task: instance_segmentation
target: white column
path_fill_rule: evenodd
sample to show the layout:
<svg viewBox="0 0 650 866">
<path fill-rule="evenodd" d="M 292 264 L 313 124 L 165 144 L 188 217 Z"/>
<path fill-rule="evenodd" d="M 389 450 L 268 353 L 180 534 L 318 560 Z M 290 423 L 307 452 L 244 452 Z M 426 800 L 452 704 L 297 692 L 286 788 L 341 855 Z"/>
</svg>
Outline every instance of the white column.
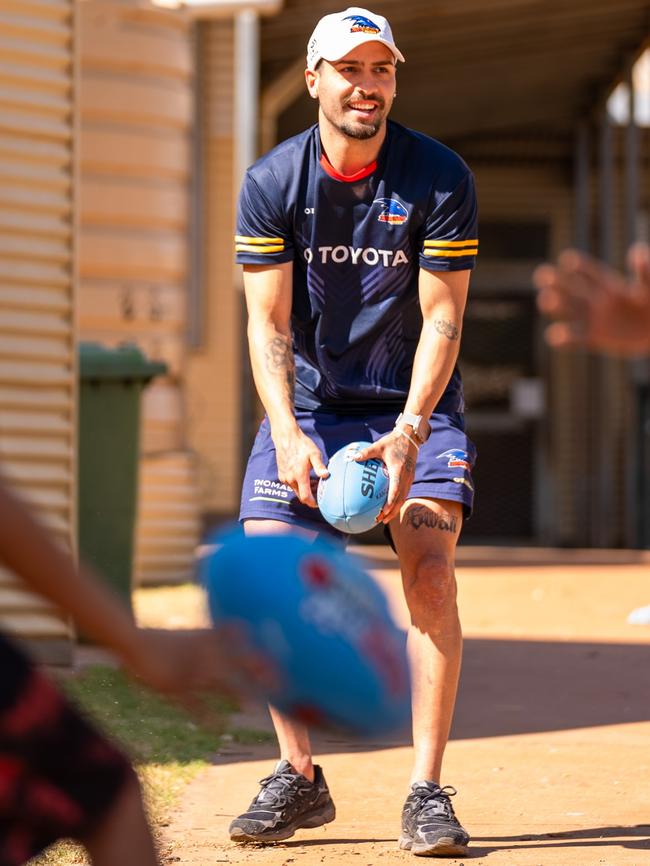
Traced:
<svg viewBox="0 0 650 866">
<path fill-rule="evenodd" d="M 259 36 L 259 15 L 254 9 L 245 9 L 235 15 L 235 152 L 234 183 L 237 191 L 247 167 L 253 163 L 257 157 L 259 90 L 260 43 Z"/>
</svg>

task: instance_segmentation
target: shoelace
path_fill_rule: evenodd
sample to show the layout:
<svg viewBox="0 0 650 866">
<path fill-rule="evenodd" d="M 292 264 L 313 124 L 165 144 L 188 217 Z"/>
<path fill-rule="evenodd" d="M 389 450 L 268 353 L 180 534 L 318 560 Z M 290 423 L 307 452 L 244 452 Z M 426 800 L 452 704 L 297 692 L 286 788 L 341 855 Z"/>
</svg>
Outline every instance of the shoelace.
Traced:
<svg viewBox="0 0 650 866">
<path fill-rule="evenodd" d="M 438 786 L 431 787 L 427 786 L 417 786 L 413 792 L 420 799 L 418 812 L 421 814 L 426 811 L 436 815 L 443 815 L 447 818 L 455 818 L 454 811 L 450 801 L 450 797 L 455 796 L 458 791 L 452 786 L 446 786 L 442 787 Z"/>
<path fill-rule="evenodd" d="M 288 771 L 273 773 L 259 781 L 262 789 L 257 796 L 255 803 L 285 805 L 287 800 L 286 795 L 287 789 L 293 785 L 296 779 L 295 773 Z"/>
</svg>

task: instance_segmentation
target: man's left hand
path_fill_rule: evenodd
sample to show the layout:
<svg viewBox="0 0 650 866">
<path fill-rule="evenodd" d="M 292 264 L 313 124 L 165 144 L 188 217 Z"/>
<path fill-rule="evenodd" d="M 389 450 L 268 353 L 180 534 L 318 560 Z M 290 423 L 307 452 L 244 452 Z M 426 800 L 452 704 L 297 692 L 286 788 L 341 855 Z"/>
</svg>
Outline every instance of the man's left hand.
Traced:
<svg viewBox="0 0 650 866">
<path fill-rule="evenodd" d="M 382 522 L 386 524 L 399 515 L 401 507 L 408 495 L 414 478 L 418 449 L 404 434 L 396 428 L 366 448 L 362 449 L 355 458 L 356 462 L 363 462 L 372 458 L 382 460 L 387 468 L 389 476 L 389 490 L 387 500 L 382 510 L 377 517 L 377 523 Z"/>
</svg>

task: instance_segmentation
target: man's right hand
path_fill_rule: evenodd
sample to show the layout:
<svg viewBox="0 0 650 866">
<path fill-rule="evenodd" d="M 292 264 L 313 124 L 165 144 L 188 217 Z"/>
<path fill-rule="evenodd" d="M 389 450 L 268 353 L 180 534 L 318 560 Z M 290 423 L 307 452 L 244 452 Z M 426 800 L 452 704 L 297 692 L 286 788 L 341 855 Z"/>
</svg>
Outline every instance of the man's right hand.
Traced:
<svg viewBox="0 0 650 866">
<path fill-rule="evenodd" d="M 279 476 L 279 480 L 291 488 L 303 504 L 316 508 L 317 504 L 313 493 L 310 474 L 313 468 L 318 478 L 327 478 L 329 474 L 318 446 L 296 426 L 294 430 L 286 430 L 273 434 Z"/>
</svg>

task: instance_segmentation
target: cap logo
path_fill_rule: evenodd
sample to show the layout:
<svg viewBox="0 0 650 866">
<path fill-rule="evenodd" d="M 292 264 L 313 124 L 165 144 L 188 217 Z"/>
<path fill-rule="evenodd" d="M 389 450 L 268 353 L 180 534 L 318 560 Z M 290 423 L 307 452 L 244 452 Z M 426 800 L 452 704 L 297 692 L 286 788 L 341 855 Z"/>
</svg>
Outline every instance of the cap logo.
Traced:
<svg viewBox="0 0 650 866">
<path fill-rule="evenodd" d="M 351 21 L 352 25 L 350 29 L 351 34 L 356 32 L 376 34 L 380 33 L 381 29 L 371 20 L 365 16 L 357 15 L 352 15 L 342 19 L 345 21 Z"/>
</svg>

